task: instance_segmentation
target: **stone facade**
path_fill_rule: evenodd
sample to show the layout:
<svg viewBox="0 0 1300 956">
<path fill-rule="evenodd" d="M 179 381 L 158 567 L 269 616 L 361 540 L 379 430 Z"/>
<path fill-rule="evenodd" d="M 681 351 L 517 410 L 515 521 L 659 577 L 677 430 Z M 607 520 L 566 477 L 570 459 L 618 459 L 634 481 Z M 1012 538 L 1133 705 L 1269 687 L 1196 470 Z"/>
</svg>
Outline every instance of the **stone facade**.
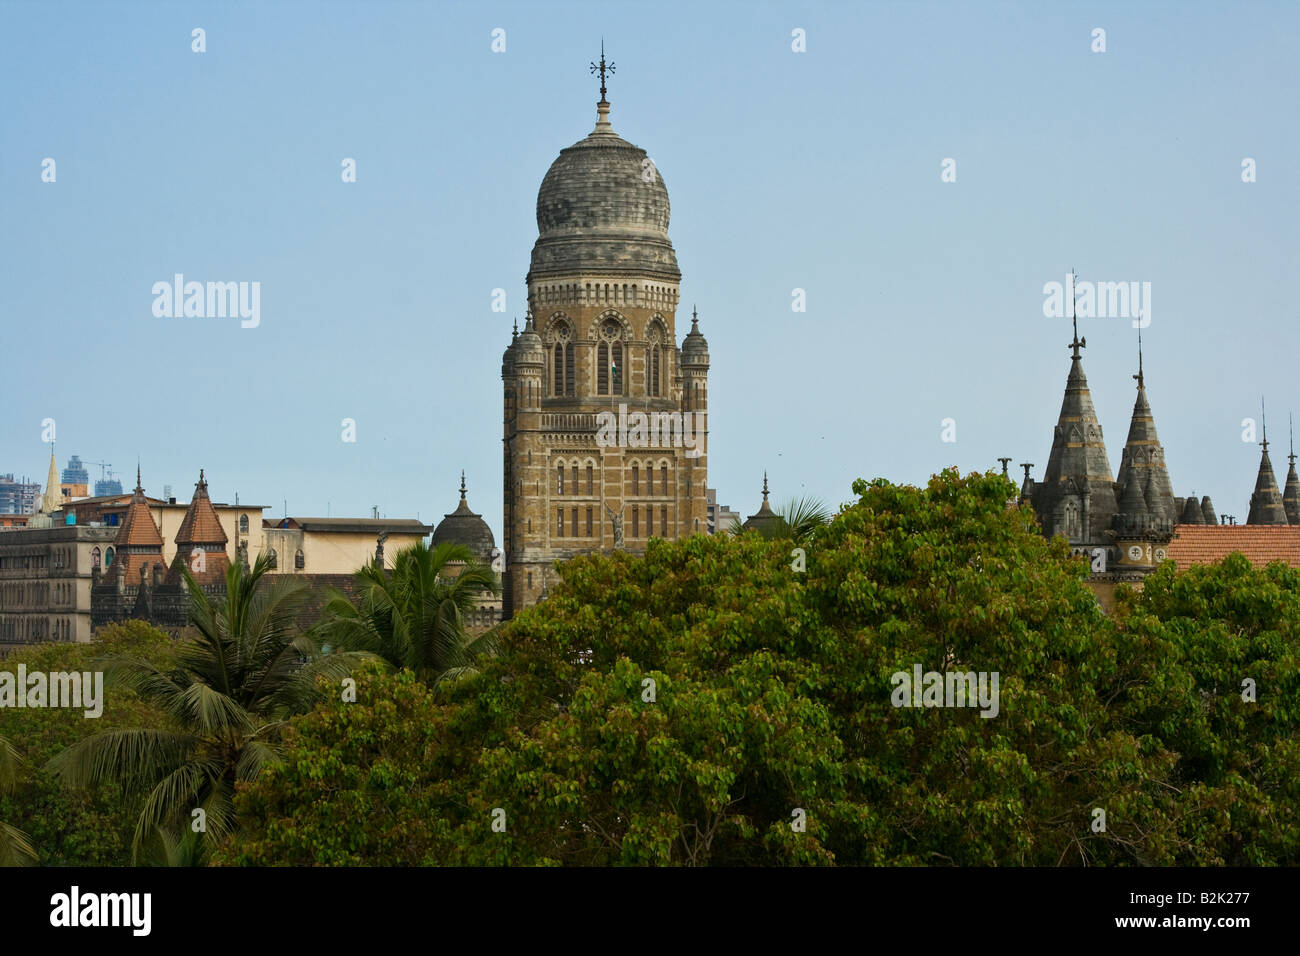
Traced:
<svg viewBox="0 0 1300 956">
<path fill-rule="evenodd" d="M 679 349 L 676 328 L 680 273 L 668 234 L 669 200 L 662 178 L 642 150 L 615 135 L 609 122 L 609 103 L 601 99 L 595 131 L 560 154 L 543 181 L 537 200 L 538 236 L 527 278 L 529 312 L 523 333 L 515 335 L 504 356 L 503 616 L 535 604 L 554 579 L 553 562 L 580 554 L 621 548 L 642 553 L 650 537 L 673 539 L 708 531 L 706 438 L 708 350 L 695 318 Z M 682 438 L 688 427 L 694 447 Z"/>
</svg>

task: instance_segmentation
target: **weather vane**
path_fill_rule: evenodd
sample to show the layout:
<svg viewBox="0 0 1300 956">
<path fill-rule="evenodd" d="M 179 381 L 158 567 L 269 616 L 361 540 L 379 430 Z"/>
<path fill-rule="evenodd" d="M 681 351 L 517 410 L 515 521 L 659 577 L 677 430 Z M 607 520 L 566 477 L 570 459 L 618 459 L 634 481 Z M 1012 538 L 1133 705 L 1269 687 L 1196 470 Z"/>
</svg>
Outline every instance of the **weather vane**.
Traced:
<svg viewBox="0 0 1300 956">
<path fill-rule="evenodd" d="M 601 58 L 599 64 L 593 63 L 590 64 L 590 71 L 593 75 L 599 73 L 601 81 L 601 85 L 600 90 L 602 103 L 606 102 L 606 75 L 607 73 L 612 75 L 615 71 L 615 65 L 612 61 L 606 64 L 603 46 L 603 37 L 601 43 Z"/>
</svg>

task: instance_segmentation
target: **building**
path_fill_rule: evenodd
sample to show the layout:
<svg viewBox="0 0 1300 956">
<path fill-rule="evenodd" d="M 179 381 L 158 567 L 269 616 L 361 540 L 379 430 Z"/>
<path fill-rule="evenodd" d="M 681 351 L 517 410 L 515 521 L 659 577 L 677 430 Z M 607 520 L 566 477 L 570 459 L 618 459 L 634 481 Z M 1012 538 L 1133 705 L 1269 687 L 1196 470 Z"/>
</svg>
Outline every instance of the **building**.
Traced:
<svg viewBox="0 0 1300 956">
<path fill-rule="evenodd" d="M 270 559 L 272 572 L 277 574 L 350 575 L 375 559 L 391 564 L 391 555 L 424 539 L 435 529 L 414 519 L 288 517 L 264 521 L 262 550 Z"/>
<path fill-rule="evenodd" d="M 765 472 L 762 491 L 762 501 L 758 512 L 748 517 L 742 525 L 742 530 L 754 530 L 762 534 L 774 533 L 780 528 L 782 520 L 770 507 L 767 475 Z"/>
<path fill-rule="evenodd" d="M 742 515 L 726 505 L 718 505 L 717 500 L 717 490 L 709 488 L 706 492 L 708 515 L 708 534 L 720 534 L 731 533 L 736 525 L 742 520 Z"/>
<path fill-rule="evenodd" d="M 1237 550 L 1258 566 L 1277 559 L 1300 568 L 1300 477 L 1296 476 L 1294 451 L 1285 494 L 1278 489 L 1264 433 L 1260 463 L 1246 526 L 1238 526 L 1228 515 L 1220 522 L 1209 497 L 1175 497 L 1147 394 L 1139 339 L 1137 394 L 1117 478 L 1112 478 L 1107 452 L 1082 365 L 1080 351 L 1086 344 L 1078 337 L 1076 324 L 1066 388 L 1043 480 L 1031 478 L 1032 463 L 1022 463 L 1026 473 L 1019 500 L 1032 506 L 1045 536 L 1063 535 L 1075 553 L 1086 557 L 1091 565 L 1088 582 L 1105 608 L 1113 607 L 1115 587 L 1122 582 L 1137 585 L 1164 560 L 1176 560 L 1180 567 L 1217 561 Z"/>
<path fill-rule="evenodd" d="M 25 480 L 17 481 L 11 473 L 0 476 L 0 515 L 12 516 L 29 515 L 35 512 L 37 500 L 41 493 L 41 486 L 37 483 Z"/>
<path fill-rule="evenodd" d="M 72 455 L 69 460 L 61 475 L 61 482 L 65 484 L 72 484 L 89 485 L 89 473 L 77 455 Z"/>
<path fill-rule="evenodd" d="M 668 232 L 670 205 L 663 179 L 643 150 L 618 136 L 611 125 L 601 57 L 601 96 L 594 131 L 560 153 L 544 177 L 535 203 L 538 234 L 527 275 L 528 311 L 523 332 L 517 330 L 503 356 L 504 414 L 503 482 L 504 618 L 537 602 L 558 559 L 615 548 L 641 553 L 650 537 L 674 539 L 708 531 L 706 429 L 709 352 L 693 311 L 691 329 L 678 346 L 676 319 L 681 275 Z"/>
<path fill-rule="evenodd" d="M 469 549 L 474 560 L 496 571 L 498 589 L 502 583 L 501 567 L 503 562 L 490 528 L 480 515 L 472 511 L 468 504 L 464 472 L 462 471 L 459 505 L 454 512 L 446 514 L 434 531 L 431 541 L 432 548 L 447 544 L 461 545 Z M 476 600 L 475 607 L 466 622 L 467 629 L 472 633 L 486 630 L 502 621 L 502 599 L 500 593 L 494 595 L 484 591 Z M 465 568 L 464 562 L 448 562 L 447 571 L 452 577 L 458 576 Z"/>
</svg>

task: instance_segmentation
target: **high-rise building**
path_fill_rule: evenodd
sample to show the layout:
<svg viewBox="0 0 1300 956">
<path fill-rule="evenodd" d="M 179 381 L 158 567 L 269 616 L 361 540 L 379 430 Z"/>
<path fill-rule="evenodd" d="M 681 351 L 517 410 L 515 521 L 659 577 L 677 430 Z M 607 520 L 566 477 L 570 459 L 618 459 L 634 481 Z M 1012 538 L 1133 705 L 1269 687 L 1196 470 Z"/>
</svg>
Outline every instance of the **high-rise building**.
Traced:
<svg viewBox="0 0 1300 956">
<path fill-rule="evenodd" d="M 89 485 L 89 475 L 78 455 L 72 455 L 69 460 L 67 466 L 63 469 L 61 480 L 63 484 L 76 484 Z"/>
<path fill-rule="evenodd" d="M 18 481 L 12 473 L 0 475 L 0 514 L 19 515 L 28 515 L 35 512 L 36 504 L 41 492 L 41 484 L 24 480 Z"/>
<path fill-rule="evenodd" d="M 670 206 L 664 180 L 644 151 L 613 132 L 605 86 L 606 63 L 601 54 L 601 97 L 594 131 L 560 153 L 543 179 L 536 202 L 538 233 L 526 279 L 529 309 L 523 333 L 516 332 L 503 357 L 504 409 L 504 617 L 537 602 L 553 577 L 552 562 L 584 553 L 619 548 L 642 553 L 650 537 L 673 539 L 708 531 L 706 434 L 708 349 L 693 311 L 691 329 L 678 348 L 675 323 L 681 275 L 668 233 Z"/>
</svg>

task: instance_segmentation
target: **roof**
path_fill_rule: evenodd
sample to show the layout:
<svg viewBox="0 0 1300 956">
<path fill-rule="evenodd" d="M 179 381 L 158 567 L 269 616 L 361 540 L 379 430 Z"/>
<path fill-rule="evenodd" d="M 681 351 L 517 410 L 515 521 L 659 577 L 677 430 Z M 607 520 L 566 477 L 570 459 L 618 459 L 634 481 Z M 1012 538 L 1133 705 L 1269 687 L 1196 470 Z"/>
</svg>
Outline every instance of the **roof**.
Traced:
<svg viewBox="0 0 1300 956">
<path fill-rule="evenodd" d="M 462 471 L 459 505 L 455 511 L 445 515 L 433 534 L 432 545 L 437 546 L 441 544 L 458 544 L 468 547 L 478 560 L 484 563 L 490 562 L 495 545 L 494 537 L 489 527 L 479 514 L 473 512 L 467 504 L 465 479 Z"/>
<path fill-rule="evenodd" d="M 138 472 L 136 487 L 120 526 L 114 542 L 116 547 L 135 546 L 161 549 L 164 541 L 154 520 L 141 486 Z"/>
<path fill-rule="evenodd" d="M 225 545 L 228 539 L 209 497 L 207 485 L 202 468 L 199 480 L 196 484 L 195 492 L 175 536 L 178 547 L 184 544 L 214 544 Z"/>
<path fill-rule="evenodd" d="M 1281 560 L 1293 567 L 1300 567 L 1300 527 L 1285 525 L 1177 525 L 1173 539 L 1168 546 L 1168 557 L 1184 567 L 1218 562 L 1234 551 L 1242 553 L 1256 567 Z"/>
<path fill-rule="evenodd" d="M 415 519 L 304 517 L 264 519 L 263 527 L 270 530 L 279 529 L 287 519 L 289 529 L 335 533 L 354 533 L 372 535 L 383 532 L 425 535 L 431 533 L 435 529 Z"/>
</svg>

